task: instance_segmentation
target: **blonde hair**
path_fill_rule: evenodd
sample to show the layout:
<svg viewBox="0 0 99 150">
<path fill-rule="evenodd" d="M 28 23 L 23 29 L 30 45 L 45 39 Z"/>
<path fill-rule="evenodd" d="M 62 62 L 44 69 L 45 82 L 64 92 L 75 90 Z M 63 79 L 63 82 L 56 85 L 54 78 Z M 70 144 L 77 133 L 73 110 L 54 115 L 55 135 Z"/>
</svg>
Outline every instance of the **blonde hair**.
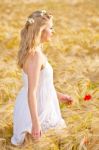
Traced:
<svg viewBox="0 0 99 150">
<path fill-rule="evenodd" d="M 21 31 L 20 35 L 21 37 L 20 45 L 17 57 L 18 62 L 17 63 L 20 68 L 22 68 L 24 63 L 25 62 L 27 57 L 30 52 L 33 52 L 34 53 L 36 48 L 40 43 L 41 38 L 41 34 L 44 29 L 44 28 L 47 24 L 50 19 L 54 17 L 50 14 L 49 14 L 44 10 L 40 11 L 35 11 L 30 15 L 28 17 L 26 21 L 25 25 Z"/>
</svg>

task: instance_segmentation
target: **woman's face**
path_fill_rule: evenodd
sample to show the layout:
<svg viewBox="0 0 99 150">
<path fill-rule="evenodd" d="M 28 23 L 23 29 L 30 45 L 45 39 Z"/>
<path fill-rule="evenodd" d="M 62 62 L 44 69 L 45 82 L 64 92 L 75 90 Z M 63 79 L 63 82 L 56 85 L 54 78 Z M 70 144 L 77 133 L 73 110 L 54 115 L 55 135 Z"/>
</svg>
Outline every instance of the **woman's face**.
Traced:
<svg viewBox="0 0 99 150">
<path fill-rule="evenodd" d="M 41 42 L 45 42 L 50 40 L 53 32 L 53 23 L 51 19 L 48 23 L 47 27 L 42 31 L 41 38 Z"/>
</svg>

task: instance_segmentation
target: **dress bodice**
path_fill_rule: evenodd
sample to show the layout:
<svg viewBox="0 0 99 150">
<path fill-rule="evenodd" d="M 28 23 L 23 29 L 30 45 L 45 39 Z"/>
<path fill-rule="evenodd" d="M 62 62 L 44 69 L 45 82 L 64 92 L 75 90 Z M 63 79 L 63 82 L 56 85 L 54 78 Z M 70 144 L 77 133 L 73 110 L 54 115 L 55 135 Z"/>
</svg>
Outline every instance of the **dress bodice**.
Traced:
<svg viewBox="0 0 99 150">
<path fill-rule="evenodd" d="M 46 56 L 46 61 L 44 67 L 40 72 L 39 81 L 39 86 L 45 84 L 46 83 L 48 85 L 51 83 L 53 84 L 53 69 L 50 63 L 48 61 Z M 28 77 L 26 73 L 25 73 L 23 69 L 22 70 L 22 75 L 23 85 L 24 87 L 28 87 L 28 78 L 26 77 Z M 49 81 L 50 83 L 48 83 Z"/>
</svg>

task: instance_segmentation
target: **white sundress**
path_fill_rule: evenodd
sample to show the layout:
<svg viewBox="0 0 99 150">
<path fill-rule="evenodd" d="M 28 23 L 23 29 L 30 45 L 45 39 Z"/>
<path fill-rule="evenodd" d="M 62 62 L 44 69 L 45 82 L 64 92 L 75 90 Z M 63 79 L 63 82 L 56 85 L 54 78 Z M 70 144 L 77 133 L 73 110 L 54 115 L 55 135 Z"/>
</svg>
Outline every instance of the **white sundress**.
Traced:
<svg viewBox="0 0 99 150">
<path fill-rule="evenodd" d="M 60 109 L 59 102 L 56 91 L 54 86 L 53 79 L 53 69 L 49 62 L 48 63 L 47 56 L 46 57 L 46 61 L 45 66 L 40 72 L 39 82 L 37 92 L 36 94 L 37 98 L 37 106 L 38 114 L 41 126 L 42 131 L 44 132 L 48 130 L 48 129 L 57 128 L 63 128 L 67 127 L 67 126 L 64 120 L 61 115 L 61 111 Z M 15 145 L 21 145 L 23 142 L 25 138 L 26 132 L 27 132 L 31 133 L 32 125 L 31 117 L 28 104 L 28 99 L 27 95 L 28 91 L 28 81 L 27 74 L 22 70 L 23 87 L 22 87 L 17 96 L 16 99 L 13 116 L 13 135 L 11 138 L 11 143 Z"/>
</svg>

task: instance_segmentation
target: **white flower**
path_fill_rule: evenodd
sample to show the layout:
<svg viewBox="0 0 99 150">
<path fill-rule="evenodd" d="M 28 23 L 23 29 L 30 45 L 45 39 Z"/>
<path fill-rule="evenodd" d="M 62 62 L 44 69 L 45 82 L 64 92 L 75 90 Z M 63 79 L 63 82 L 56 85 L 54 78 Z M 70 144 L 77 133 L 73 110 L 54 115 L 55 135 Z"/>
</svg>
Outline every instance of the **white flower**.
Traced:
<svg viewBox="0 0 99 150">
<path fill-rule="evenodd" d="M 41 16 L 43 16 L 46 12 L 46 10 L 42 10 L 41 12 Z"/>
<path fill-rule="evenodd" d="M 34 23 L 34 19 L 32 18 L 28 18 L 27 21 L 28 22 L 31 24 Z"/>
<path fill-rule="evenodd" d="M 42 10 L 42 13 L 46 13 L 46 10 Z"/>
</svg>

